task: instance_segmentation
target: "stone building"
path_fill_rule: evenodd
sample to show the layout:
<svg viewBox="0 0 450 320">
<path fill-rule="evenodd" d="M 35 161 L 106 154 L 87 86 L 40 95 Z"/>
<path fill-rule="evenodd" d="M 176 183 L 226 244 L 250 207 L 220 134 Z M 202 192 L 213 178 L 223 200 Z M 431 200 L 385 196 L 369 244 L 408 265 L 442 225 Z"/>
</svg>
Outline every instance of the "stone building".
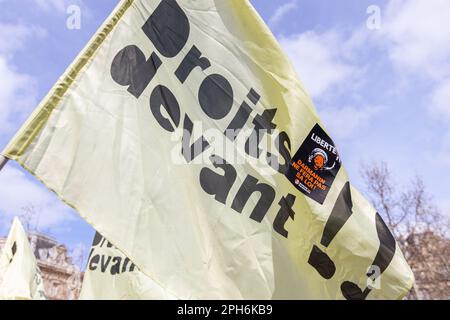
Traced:
<svg viewBox="0 0 450 320">
<path fill-rule="evenodd" d="M 55 239 L 41 233 L 31 232 L 28 236 L 32 249 L 37 259 L 38 265 L 41 271 L 47 298 L 53 300 L 77 300 L 81 289 L 83 274 L 78 267 L 72 261 L 68 254 L 67 247 L 58 243 Z M 0 238 L 0 253 L 6 241 L 6 238 Z"/>
</svg>

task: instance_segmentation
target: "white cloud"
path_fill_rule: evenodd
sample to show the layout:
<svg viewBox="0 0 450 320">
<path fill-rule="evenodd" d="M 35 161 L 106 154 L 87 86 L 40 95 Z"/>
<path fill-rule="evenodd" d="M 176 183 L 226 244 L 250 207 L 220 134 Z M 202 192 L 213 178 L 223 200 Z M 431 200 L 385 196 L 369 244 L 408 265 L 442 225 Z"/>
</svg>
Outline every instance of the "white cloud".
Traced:
<svg viewBox="0 0 450 320">
<path fill-rule="evenodd" d="M 73 15 L 73 11 L 69 10 L 68 9 L 74 6 L 80 7 L 80 13 L 82 14 L 82 18 L 87 20 L 91 20 L 95 17 L 93 13 L 83 0 L 31 0 L 34 2 L 34 6 L 38 9 L 49 15 L 54 16 L 61 17 L 61 16 L 65 17 L 69 17 L 69 15 Z"/>
<path fill-rule="evenodd" d="M 17 122 L 25 119 L 30 113 L 36 104 L 36 85 L 35 81 L 31 76 L 17 72 L 14 69 L 6 59 L 0 55 L 0 74 L 2 75 L 0 78 L 0 135 L 4 134 L 8 134 L 17 129 Z"/>
<path fill-rule="evenodd" d="M 281 21 L 284 16 L 294 9 L 297 8 L 297 1 L 295 0 L 294 1 L 290 1 L 284 4 L 283 4 L 275 10 L 274 14 L 269 18 L 268 24 L 272 27 L 273 27 Z"/>
<path fill-rule="evenodd" d="M 34 26 L 29 27 L 24 25 L 18 24 L 12 24 L 0 23 L 0 39 L 2 39 L 2 44 L 0 47 L 0 54 L 9 54 L 15 51 L 19 50 L 23 48 L 25 44 L 27 39 L 31 37 L 39 37 L 37 38 L 45 37 L 47 34 L 46 30 L 42 28 Z"/>
<path fill-rule="evenodd" d="M 393 65 L 404 74 L 425 77 L 433 87 L 428 110 L 434 115 L 450 121 L 450 43 L 449 39 L 450 21 L 450 0 L 418 0 L 414 1 L 402 0 L 391 0 L 386 8 L 386 20 L 382 28 L 381 36 L 387 49 Z"/>
<path fill-rule="evenodd" d="M 46 10 L 50 10 L 65 11 L 65 1 L 63 0 L 35 0 L 36 4 L 40 7 Z"/>
<path fill-rule="evenodd" d="M 327 128 L 333 136 L 340 140 L 353 137 L 354 133 L 370 124 L 370 121 L 374 116 L 383 111 L 384 108 L 379 106 L 363 107 L 356 108 L 358 107 L 347 106 L 342 108 L 329 108 L 321 110 L 319 112 Z"/>
<path fill-rule="evenodd" d="M 315 98 L 319 97 L 329 90 L 340 84 L 347 82 L 357 74 L 357 67 L 351 63 L 347 62 L 345 57 L 348 53 L 348 49 L 342 35 L 335 31 L 320 34 L 313 31 L 303 33 L 287 37 L 283 36 L 280 38 L 280 42 L 294 66 L 300 78 L 303 82 L 309 93 Z"/>
<path fill-rule="evenodd" d="M 17 127 L 17 123 L 23 121 L 36 105 L 36 81 L 29 75 L 17 71 L 13 63 L 13 57 L 16 52 L 24 48 L 27 40 L 33 37 L 45 37 L 46 33 L 44 29 L 33 26 L 29 27 L 19 24 L 4 24 L 0 23 L 0 37 L 2 40 L 0 51 L 0 135 L 11 133 Z"/>
<path fill-rule="evenodd" d="M 46 11 L 54 11 L 59 13 L 66 12 L 67 8 L 71 5 L 80 5 L 82 4 L 82 0 L 34 0 L 35 3 L 42 9 Z"/>
<path fill-rule="evenodd" d="M 444 117 L 446 119 L 450 121 L 450 79 L 440 82 L 437 86 L 432 95 L 431 103 L 430 105 L 430 109 L 432 113 L 438 116 Z"/>
<path fill-rule="evenodd" d="M 384 21 L 382 25 L 381 35 L 390 42 L 387 47 L 391 58 L 394 64 L 402 71 L 408 71 L 420 74 L 425 74 L 435 79 L 439 79 L 450 76 L 450 43 L 449 39 L 450 21 L 450 1 L 446 0 L 391 0 L 385 10 L 386 12 Z"/>
<path fill-rule="evenodd" d="M 31 205 L 35 207 L 38 213 L 30 225 L 37 226 L 42 229 L 51 228 L 55 227 L 64 222 L 71 221 L 74 217 L 67 206 L 57 200 L 56 196 L 49 192 L 44 188 L 30 181 L 23 172 L 11 166 L 6 166 L 2 171 L 0 175 L 0 187 L 2 198 L 0 202 L 0 221 L 3 225 L 9 221 L 12 217 L 20 215 L 24 213 L 23 208 Z"/>
<path fill-rule="evenodd" d="M 327 32 L 321 33 L 310 31 L 288 37 L 280 36 L 280 43 L 288 55 L 304 85 L 313 98 L 319 101 L 318 110 L 329 131 L 338 139 L 344 139 L 352 137 L 356 132 L 367 126 L 372 118 L 384 109 L 378 106 L 354 107 L 355 103 L 348 101 L 353 99 L 355 85 L 356 86 L 364 81 L 366 66 L 360 58 L 360 54 L 366 50 L 369 37 L 367 29 L 360 27 L 349 32 L 339 29 L 333 29 Z M 345 107 L 338 107 L 335 103 L 336 99 L 333 95 L 338 92 L 345 93 L 346 99 Z M 331 93 L 332 99 L 328 99 Z"/>
</svg>

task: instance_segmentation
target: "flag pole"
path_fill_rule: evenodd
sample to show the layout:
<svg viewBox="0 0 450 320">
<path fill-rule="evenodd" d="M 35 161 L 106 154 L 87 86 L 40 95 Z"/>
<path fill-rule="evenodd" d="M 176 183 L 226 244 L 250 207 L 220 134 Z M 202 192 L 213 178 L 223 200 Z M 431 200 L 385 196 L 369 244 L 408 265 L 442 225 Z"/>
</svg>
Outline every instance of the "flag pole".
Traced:
<svg viewBox="0 0 450 320">
<path fill-rule="evenodd" d="M 0 171 L 2 170 L 9 160 L 9 159 L 5 157 L 2 155 L 0 155 Z"/>
</svg>

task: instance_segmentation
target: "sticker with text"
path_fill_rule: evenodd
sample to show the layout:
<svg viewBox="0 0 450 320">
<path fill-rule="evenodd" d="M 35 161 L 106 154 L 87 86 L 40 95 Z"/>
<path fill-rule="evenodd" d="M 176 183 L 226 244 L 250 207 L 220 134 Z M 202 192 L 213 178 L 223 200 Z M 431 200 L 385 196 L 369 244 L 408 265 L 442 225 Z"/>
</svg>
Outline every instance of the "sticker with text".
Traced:
<svg viewBox="0 0 450 320">
<path fill-rule="evenodd" d="M 310 198 L 322 204 L 323 204 L 336 176 L 340 170 L 341 162 L 338 152 L 333 141 L 318 124 L 316 124 L 293 158 L 290 164 L 286 175 L 290 182 L 301 192 Z"/>
</svg>

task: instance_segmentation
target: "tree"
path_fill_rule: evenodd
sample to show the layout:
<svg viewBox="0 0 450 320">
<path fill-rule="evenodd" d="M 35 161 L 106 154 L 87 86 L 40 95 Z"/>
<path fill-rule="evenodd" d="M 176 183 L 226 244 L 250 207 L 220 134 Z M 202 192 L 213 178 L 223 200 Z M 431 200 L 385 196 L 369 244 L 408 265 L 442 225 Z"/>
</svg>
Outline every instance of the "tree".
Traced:
<svg viewBox="0 0 450 320">
<path fill-rule="evenodd" d="M 33 231 L 37 231 L 38 227 L 39 218 L 41 214 L 41 208 L 37 208 L 34 204 L 29 204 L 21 208 L 22 212 L 19 216 L 19 218 L 21 221 L 24 227 L 27 232 Z"/>
<path fill-rule="evenodd" d="M 382 162 L 368 165 L 362 167 L 361 174 L 364 180 L 369 198 L 375 207 L 383 217 L 397 240 L 416 278 L 416 282 L 408 297 L 410 299 L 450 299 L 450 253 L 449 220 L 443 216 L 431 197 L 427 192 L 421 177 L 415 177 L 408 186 L 400 191 L 386 164 Z"/>
</svg>

